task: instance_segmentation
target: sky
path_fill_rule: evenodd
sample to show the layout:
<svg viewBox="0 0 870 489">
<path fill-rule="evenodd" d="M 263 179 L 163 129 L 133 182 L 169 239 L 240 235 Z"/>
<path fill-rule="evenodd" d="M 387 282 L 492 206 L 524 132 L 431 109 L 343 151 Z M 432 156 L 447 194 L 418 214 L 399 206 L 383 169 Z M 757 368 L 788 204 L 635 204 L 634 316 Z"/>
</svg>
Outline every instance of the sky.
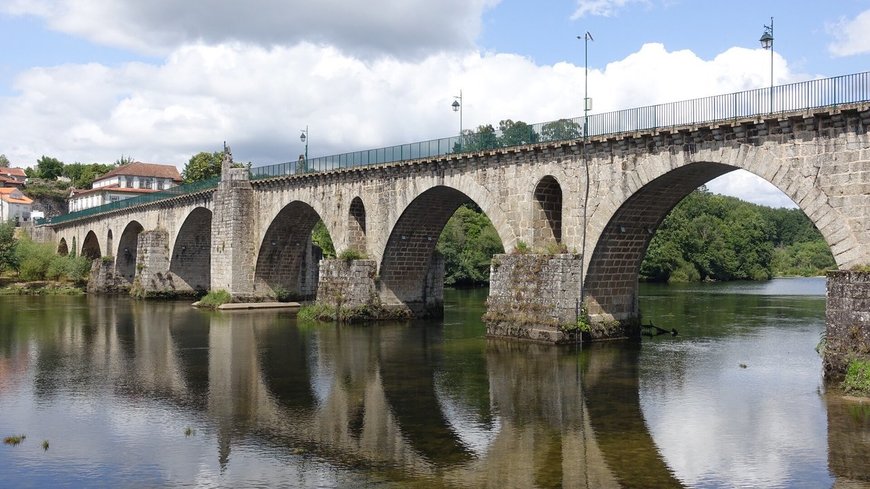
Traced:
<svg viewBox="0 0 870 489">
<path fill-rule="evenodd" d="M 308 126 L 310 157 L 450 136 L 458 132 L 459 119 L 449 106 L 462 90 L 465 129 L 506 119 L 540 122 L 583 115 L 584 42 L 576 37 L 589 31 L 594 39 L 588 43 L 588 85 L 594 113 L 769 86 L 772 57 L 758 43 L 766 24 L 774 21 L 773 82 L 779 84 L 870 70 L 870 0 L 809 1 L 603 0 L 317 0 L 181 1 L 169 0 L 0 0 L 0 122 L 0 150 L 15 166 L 32 166 L 42 154 L 67 162 L 110 163 L 124 156 L 141 161 L 184 165 L 196 152 L 220 150 L 227 140 L 236 160 L 261 165 L 294 160 L 305 150 L 299 132 Z M 767 205 L 793 207 L 794 203 L 767 183 L 741 170 L 707 184 L 710 189 Z"/>
</svg>

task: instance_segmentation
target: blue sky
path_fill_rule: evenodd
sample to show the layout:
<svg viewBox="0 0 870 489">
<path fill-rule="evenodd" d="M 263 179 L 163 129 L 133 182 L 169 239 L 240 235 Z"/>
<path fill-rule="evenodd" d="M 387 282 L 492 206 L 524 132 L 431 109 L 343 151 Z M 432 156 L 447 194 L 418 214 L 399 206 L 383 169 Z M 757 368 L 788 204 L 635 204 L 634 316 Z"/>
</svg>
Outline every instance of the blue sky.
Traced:
<svg viewBox="0 0 870 489">
<path fill-rule="evenodd" d="M 237 159 L 263 164 L 294 160 L 302 150 L 298 130 L 310 126 L 310 155 L 321 155 L 453 135 L 458 121 L 448 106 L 463 89 L 465 128 L 509 118 L 537 122 L 581 115 L 584 44 L 575 37 L 589 30 L 596 40 L 589 44 L 590 90 L 596 112 L 755 88 L 769 84 L 770 54 L 757 43 L 765 25 L 774 17 L 774 74 L 777 84 L 870 69 L 870 0 L 810 1 L 551 0 L 538 2 L 514 0 L 370 0 L 366 2 L 279 0 L 180 2 L 173 0 L 0 0 L 0 33 L 5 48 L 0 59 L 0 151 L 17 165 L 31 166 L 42 153 L 69 162 L 111 162 L 124 154 L 143 161 L 172 163 L 182 167 L 195 152 L 217 150 L 228 140 Z M 750 175 L 735 174 L 710 185 L 715 190 L 774 205 L 793 205 Z"/>
</svg>

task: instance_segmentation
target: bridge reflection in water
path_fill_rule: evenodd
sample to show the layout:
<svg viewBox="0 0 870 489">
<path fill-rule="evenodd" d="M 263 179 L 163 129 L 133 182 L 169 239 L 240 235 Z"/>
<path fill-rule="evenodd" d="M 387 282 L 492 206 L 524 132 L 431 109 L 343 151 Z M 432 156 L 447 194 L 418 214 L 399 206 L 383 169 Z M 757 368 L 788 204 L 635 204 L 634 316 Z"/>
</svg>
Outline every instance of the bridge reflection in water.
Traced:
<svg viewBox="0 0 870 489">
<path fill-rule="evenodd" d="M 511 341 L 479 339 L 479 333 L 444 327 L 439 323 L 380 324 L 369 327 L 298 326 L 287 313 L 207 314 L 180 303 L 147 303 L 88 297 L 88 306 L 56 309 L 57 315 L 36 309 L 19 313 L 53 326 L 40 329 L 36 356 L 34 388 L 37 398 L 61 397 L 71 384 L 78 393 L 95 397 L 91 403 L 100 407 L 99 392 L 117 398 L 114 409 L 135 412 L 145 406 L 156 406 L 166 417 L 191 419 L 202 432 L 201 460 L 178 457 L 190 463 L 171 483 L 203 479 L 198 467 L 211 464 L 240 481 L 251 480 L 244 466 L 254 460 L 275 473 L 264 477 L 268 484 L 285 479 L 290 469 L 299 485 L 314 484 L 336 471 L 350 474 L 348 480 L 373 484 L 399 482 L 430 487 L 680 487 L 646 428 L 639 400 L 639 345 L 603 344 L 580 351 Z M 856 439 L 852 449 L 831 454 L 831 469 L 846 480 L 868 480 L 867 467 L 855 461 L 867 455 L 867 444 Z M 832 421 L 829 436 L 846 437 L 855 431 Z M 160 459 L 135 462 L 160 465 Z M 97 459 L 107 448 L 94 448 Z M 129 444 L 149 442 L 134 438 Z M 118 436 L 111 432 L 97 438 Z M 169 453 L 181 453 L 169 445 Z"/>
</svg>

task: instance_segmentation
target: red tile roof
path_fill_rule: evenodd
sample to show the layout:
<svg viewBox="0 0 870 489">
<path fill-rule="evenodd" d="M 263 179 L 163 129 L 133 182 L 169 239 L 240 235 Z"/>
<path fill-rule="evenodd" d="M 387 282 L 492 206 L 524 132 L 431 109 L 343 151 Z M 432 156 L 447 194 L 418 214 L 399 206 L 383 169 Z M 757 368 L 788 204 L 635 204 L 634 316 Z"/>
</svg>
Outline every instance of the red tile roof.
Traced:
<svg viewBox="0 0 870 489">
<path fill-rule="evenodd" d="M 183 181 L 177 168 L 173 165 L 157 164 L 151 163 L 133 162 L 116 168 L 97 179 L 96 181 L 101 181 L 114 176 L 133 176 L 159 178 L 168 178 L 178 182 Z"/>
<path fill-rule="evenodd" d="M 21 204 L 32 204 L 33 200 L 22 194 L 19 189 L 12 187 L 4 187 L 0 189 L 0 199 L 1 199 L 10 203 Z"/>
<path fill-rule="evenodd" d="M 7 176 L 15 177 L 26 178 L 26 174 L 23 168 L 6 168 L 0 167 L 0 175 Z"/>
</svg>

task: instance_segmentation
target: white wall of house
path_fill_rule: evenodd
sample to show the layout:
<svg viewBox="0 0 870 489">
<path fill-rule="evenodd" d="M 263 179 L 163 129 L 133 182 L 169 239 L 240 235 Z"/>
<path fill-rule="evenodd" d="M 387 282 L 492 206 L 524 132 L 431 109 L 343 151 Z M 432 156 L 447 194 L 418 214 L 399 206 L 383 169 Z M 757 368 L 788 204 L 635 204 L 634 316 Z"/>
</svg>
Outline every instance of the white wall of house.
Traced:
<svg viewBox="0 0 870 489">
<path fill-rule="evenodd" d="M 101 191 L 73 197 L 69 199 L 69 212 L 73 212 L 82 210 L 138 196 L 143 194 L 114 192 L 110 190 Z"/>
<path fill-rule="evenodd" d="M 10 220 L 29 221 L 31 217 L 31 212 L 32 204 L 22 204 L 10 203 L 4 200 L 0 199 L 0 219 L 4 222 Z"/>
<path fill-rule="evenodd" d="M 176 186 L 176 182 L 169 178 L 160 178 L 132 176 L 118 175 L 94 182 L 92 188 L 99 188 L 111 186 L 117 186 L 123 188 L 144 188 L 158 190 L 162 190 Z"/>
</svg>

